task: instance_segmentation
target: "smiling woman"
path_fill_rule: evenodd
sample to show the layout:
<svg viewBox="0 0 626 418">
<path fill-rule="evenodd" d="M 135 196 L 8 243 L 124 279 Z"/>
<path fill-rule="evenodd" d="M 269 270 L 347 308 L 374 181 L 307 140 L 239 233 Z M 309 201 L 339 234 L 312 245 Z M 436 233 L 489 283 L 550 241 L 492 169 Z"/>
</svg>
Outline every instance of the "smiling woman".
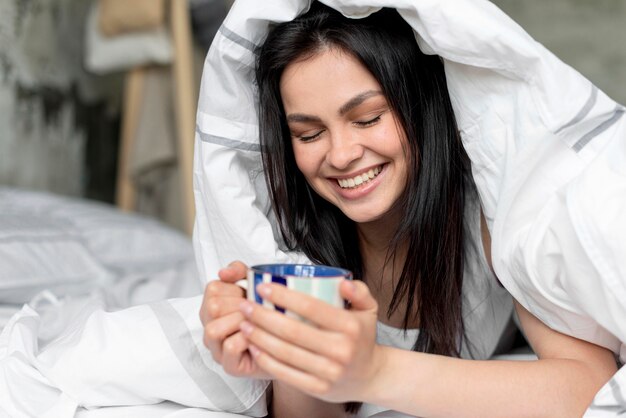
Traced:
<svg viewBox="0 0 626 418">
<path fill-rule="evenodd" d="M 219 271 L 220 281 L 207 286 L 201 316 L 205 329 L 205 344 L 229 374 L 272 380 L 272 417 L 333 417 L 356 411 L 358 417 L 374 416 L 383 410 L 393 410 L 387 416 L 535 416 L 558 417 L 580 416 L 600 386 L 617 370 L 611 351 L 559 333 L 547 327 L 508 295 L 489 268 L 489 235 L 452 107 L 442 58 L 421 52 L 411 28 L 394 9 L 383 9 L 360 19 L 350 19 L 316 1 L 304 15 L 273 27 L 257 52 L 256 80 L 259 100 L 259 131 L 263 164 L 270 199 L 287 249 L 302 252 L 315 263 L 352 269 L 356 281 L 341 283 L 341 296 L 352 303 L 349 310 L 340 309 L 277 285 L 258 285 L 261 297 L 306 319 L 304 323 L 243 300 L 242 290 L 232 284 L 247 271 L 241 262 Z M 540 359 L 532 362 L 484 361 L 509 346 L 514 304 L 525 334 Z"/>
</svg>

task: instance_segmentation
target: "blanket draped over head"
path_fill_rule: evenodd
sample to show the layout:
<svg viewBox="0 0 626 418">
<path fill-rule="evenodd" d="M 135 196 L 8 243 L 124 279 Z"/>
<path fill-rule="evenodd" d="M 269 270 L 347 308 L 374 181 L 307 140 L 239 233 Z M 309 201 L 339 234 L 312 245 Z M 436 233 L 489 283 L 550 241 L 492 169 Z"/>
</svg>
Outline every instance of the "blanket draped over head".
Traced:
<svg viewBox="0 0 626 418">
<path fill-rule="evenodd" d="M 472 164 L 472 172 L 492 237 L 492 262 L 499 280 L 523 306 L 549 326 L 562 332 L 606 347 L 626 357 L 626 265 L 626 121 L 623 108 L 568 65 L 560 61 L 490 2 L 482 0 L 321 0 L 350 18 L 361 18 L 385 7 L 394 7 L 415 31 L 416 41 L 424 52 L 443 57 L 449 90 L 464 145 Z M 289 21 L 309 9 L 311 0 L 240 0 L 235 3 L 212 46 L 205 63 L 197 117 L 194 179 L 197 210 L 194 243 L 203 279 L 215 279 L 217 270 L 237 258 L 247 263 L 306 260 L 305 256 L 282 251 L 269 203 L 261 165 L 254 80 L 255 48 L 263 42 L 272 23 Z"/>
<path fill-rule="evenodd" d="M 582 76 L 556 58 L 487 0 L 322 0 L 350 18 L 360 18 L 385 7 L 395 7 L 415 31 L 415 37 L 423 51 L 443 57 L 448 84 L 463 143 L 472 162 L 472 172 L 491 234 L 493 264 L 500 281 L 525 308 L 554 329 L 608 348 L 626 360 L 626 178 L 626 120 L 623 109 Z M 12 317 L 0 334 L 0 415 L 70 418 L 103 406 L 133 405 L 132 409 L 105 408 L 100 411 L 107 416 L 190 416 L 230 417 L 234 415 L 206 410 L 234 412 L 246 416 L 267 416 L 265 393 L 270 382 L 228 376 L 203 344 L 203 328 L 198 316 L 202 296 L 172 299 L 108 313 L 99 308 L 98 298 L 52 306 L 40 314 L 34 301 Z M 199 103 L 195 144 L 194 188 L 198 210 L 193 242 L 202 279 L 215 280 L 219 268 L 236 259 L 252 264 L 261 262 L 308 261 L 302 254 L 283 252 L 268 201 L 260 157 L 254 76 L 255 52 L 273 23 L 291 20 L 310 8 L 310 0 L 237 0 L 215 39 L 206 60 Z M 622 416 L 626 409 L 626 367 L 622 367 L 597 395 L 584 417 Z M 40 330 L 49 331 L 65 317 L 72 323 L 59 338 L 42 347 Z"/>
</svg>

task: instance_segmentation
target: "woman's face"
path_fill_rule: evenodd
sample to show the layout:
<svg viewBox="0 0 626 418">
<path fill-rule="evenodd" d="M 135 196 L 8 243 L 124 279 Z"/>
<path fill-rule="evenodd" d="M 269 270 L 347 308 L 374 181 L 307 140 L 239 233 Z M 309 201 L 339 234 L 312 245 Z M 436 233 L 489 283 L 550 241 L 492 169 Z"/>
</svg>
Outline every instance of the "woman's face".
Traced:
<svg viewBox="0 0 626 418">
<path fill-rule="evenodd" d="M 387 214 L 403 192 L 407 181 L 407 160 L 403 149 L 404 135 L 381 90 L 379 83 L 359 61 L 351 55 L 336 49 L 329 49 L 305 60 L 292 63 L 285 70 L 281 79 L 280 89 L 290 131 L 297 166 L 313 189 L 322 197 L 339 208 L 348 217 L 359 224 L 379 220 Z"/>
</svg>

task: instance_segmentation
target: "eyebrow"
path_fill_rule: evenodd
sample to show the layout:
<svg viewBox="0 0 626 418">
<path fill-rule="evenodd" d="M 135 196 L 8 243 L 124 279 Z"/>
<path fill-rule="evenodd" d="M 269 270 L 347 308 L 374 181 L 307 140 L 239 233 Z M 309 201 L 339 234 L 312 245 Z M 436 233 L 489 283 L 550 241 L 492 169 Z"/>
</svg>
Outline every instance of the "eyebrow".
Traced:
<svg viewBox="0 0 626 418">
<path fill-rule="evenodd" d="M 342 116 L 361 104 L 366 100 L 371 97 L 379 95 L 382 95 L 382 92 L 377 90 L 368 90 L 357 95 L 352 98 L 340 107 L 338 113 Z M 303 123 L 312 122 L 321 122 L 320 118 L 316 116 L 298 113 L 297 113 L 287 115 L 287 122 L 299 122 Z"/>
<path fill-rule="evenodd" d="M 341 106 L 339 110 L 339 114 L 343 116 L 351 110 L 358 106 L 366 100 L 371 97 L 379 95 L 382 95 L 382 92 L 375 90 L 368 90 L 357 95 Z"/>
</svg>

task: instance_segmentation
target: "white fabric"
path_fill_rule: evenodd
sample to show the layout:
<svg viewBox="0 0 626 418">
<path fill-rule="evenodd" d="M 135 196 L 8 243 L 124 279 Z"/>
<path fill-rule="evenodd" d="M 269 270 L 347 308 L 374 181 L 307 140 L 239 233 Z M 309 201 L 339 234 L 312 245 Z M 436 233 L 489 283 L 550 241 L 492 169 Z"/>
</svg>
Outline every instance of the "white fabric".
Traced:
<svg viewBox="0 0 626 418">
<path fill-rule="evenodd" d="M 544 49 L 489 2 L 481 0 L 328 0 L 324 2 L 352 16 L 363 16 L 383 6 L 396 6 L 416 31 L 421 47 L 444 56 L 451 96 L 493 237 L 492 255 L 499 278 L 523 305 L 545 322 L 559 330 L 606 346 L 617 352 L 626 339 L 624 283 L 625 241 L 619 239 L 626 222 L 623 215 L 625 154 L 623 109 Z M 40 351 L 37 338 L 40 316 L 27 306 L 12 319 L 0 336 L 0 409 L 5 415 L 71 417 L 79 405 L 92 406 L 157 403 L 166 400 L 189 406 L 252 412 L 256 417 L 265 413 L 264 383 L 229 377 L 207 357 L 209 353 L 202 347 L 198 297 L 144 305 L 109 314 L 90 305 L 78 314 L 75 327 Z M 308 0 L 240 0 L 235 3 L 207 57 L 198 114 L 194 176 L 198 215 L 194 239 L 202 279 L 216 277 L 217 269 L 235 258 L 251 262 L 302 260 L 302 255 L 284 253 L 274 236 L 259 158 L 253 80 L 254 46 L 261 43 L 270 22 L 290 20 L 308 7 Z M 623 370 L 598 395 L 588 414 L 624 410 L 623 391 L 625 380 Z"/>
<path fill-rule="evenodd" d="M 164 402 L 154 405 L 145 405 L 112 407 L 93 409 L 89 410 L 83 408 L 79 409 L 74 418 L 156 418 L 235 418 L 246 417 L 246 415 L 229 413 L 227 412 L 209 411 L 201 408 L 192 408 L 183 406 L 170 402 Z"/>
<path fill-rule="evenodd" d="M 612 379 L 605 385 L 600 390 L 595 397 L 592 403 L 586 412 L 583 418 L 599 418 L 622 417 L 626 416 L 626 367 L 622 367 Z"/>
<path fill-rule="evenodd" d="M 607 347 L 626 360 L 626 239 L 626 120 L 623 108 L 534 40 L 525 31 L 487 0 L 320 0 L 349 17 L 363 17 L 384 7 L 395 7 L 415 31 L 417 41 L 425 52 L 437 54 L 444 58 L 449 90 L 465 147 L 471 159 L 473 172 L 492 237 L 492 261 L 500 281 L 525 308 L 555 330 Z M 237 0 L 221 28 L 206 58 L 198 110 L 194 177 L 197 213 L 194 240 L 200 270 L 204 277 L 214 277 L 218 268 L 236 258 L 254 262 L 298 257 L 281 251 L 279 240 L 274 237 L 259 155 L 254 80 L 254 48 L 262 43 L 271 23 L 289 21 L 308 9 L 311 0 Z"/>
<path fill-rule="evenodd" d="M 39 327 L 46 325 L 39 314 L 27 305 L 10 320 L 0 337 L 0 416 L 19 417 L 17 416 L 68 418 L 83 410 L 102 407 L 154 405 L 166 401 L 186 407 L 182 416 L 193 416 L 192 409 L 207 410 L 237 413 L 257 417 L 266 415 L 265 392 L 267 382 L 235 378 L 225 374 L 220 366 L 214 362 L 202 342 L 202 327 L 198 318 L 201 296 L 189 299 L 175 299 L 143 305 L 115 312 L 102 311 L 103 301 L 95 297 L 73 308 L 73 320 L 58 338 L 41 349 L 38 341 Z M 113 407 L 93 416 L 120 416 Z M 166 415 L 167 409 L 163 404 L 161 417 Z"/>
<path fill-rule="evenodd" d="M 557 59 L 487 0 L 322 0 L 351 18 L 363 16 L 385 6 L 396 7 L 416 32 L 418 42 L 425 51 L 443 56 L 452 100 L 492 236 L 492 259 L 499 279 L 522 305 L 550 326 L 562 332 L 600 344 L 618 353 L 621 341 L 626 340 L 626 263 L 626 240 L 620 239 L 626 228 L 626 151 L 624 110 L 573 69 Z M 308 0 L 239 0 L 234 4 L 208 54 L 204 71 L 197 121 L 195 175 L 197 218 L 194 240 L 203 276 L 212 278 L 219 267 L 234 259 L 257 261 L 280 260 L 296 256 L 283 253 L 274 238 L 260 162 L 253 77 L 254 47 L 263 41 L 270 23 L 291 20 L 309 7 Z"/>
<path fill-rule="evenodd" d="M 189 238 L 148 218 L 122 213 L 111 206 L 37 192 L 0 188 L 0 304 L 0 328 L 4 327 L 0 339 L 0 417 L 44 417 L 161 416 L 197 416 L 201 414 L 223 418 L 235 416 L 224 412 L 211 414 L 209 410 L 245 412 L 253 416 L 265 414 L 264 382 L 249 384 L 244 380 L 225 376 L 202 344 L 202 328 L 197 314 L 202 291 Z M 197 296 L 169 301 L 165 298 Z M 92 271 L 103 273 L 104 280 Z M 84 266 L 95 266 L 91 272 Z M 9 321 L 1 317 L 11 314 Z M 142 306 L 120 310 L 138 304 Z"/>
<path fill-rule="evenodd" d="M 122 280 L 148 280 L 157 276 L 161 278 L 173 271 L 182 286 L 197 280 L 191 244 L 186 236 L 149 218 L 125 213 L 110 205 L 40 192 L 0 187 L 0 286 L 0 303 L 19 305 L 27 302 L 44 288 L 58 295 L 77 295 L 87 293 L 93 289 L 115 286 Z M 119 308 L 131 305 L 120 303 Z M 136 298 L 132 304 L 142 302 Z"/>
</svg>

